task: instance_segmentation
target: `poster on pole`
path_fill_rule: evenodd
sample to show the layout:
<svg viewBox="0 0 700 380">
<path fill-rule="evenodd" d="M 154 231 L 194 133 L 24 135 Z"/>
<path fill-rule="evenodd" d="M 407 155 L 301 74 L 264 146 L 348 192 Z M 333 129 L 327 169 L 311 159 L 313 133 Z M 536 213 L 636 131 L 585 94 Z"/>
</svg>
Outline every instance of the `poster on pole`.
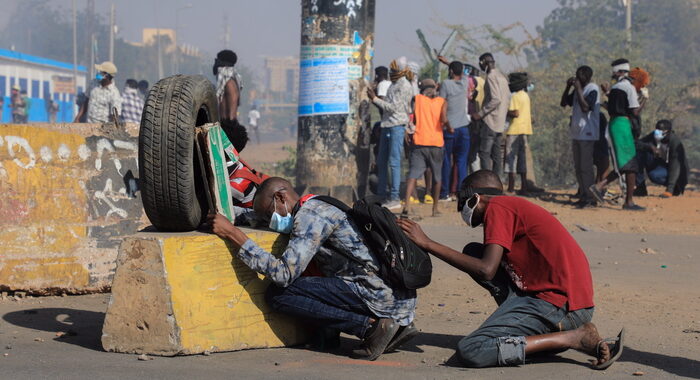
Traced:
<svg viewBox="0 0 700 380">
<path fill-rule="evenodd" d="M 343 57 L 328 57 L 326 58 L 318 58 L 304 59 L 300 61 L 300 82 L 298 116 L 307 116 L 327 114 L 344 114 L 349 113 L 348 59 Z"/>
</svg>

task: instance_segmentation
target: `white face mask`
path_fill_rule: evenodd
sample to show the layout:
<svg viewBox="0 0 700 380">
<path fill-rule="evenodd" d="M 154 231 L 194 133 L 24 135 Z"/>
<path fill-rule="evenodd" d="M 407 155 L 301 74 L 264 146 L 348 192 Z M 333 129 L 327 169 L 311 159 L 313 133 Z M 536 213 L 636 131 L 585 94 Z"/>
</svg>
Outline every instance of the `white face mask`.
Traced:
<svg viewBox="0 0 700 380">
<path fill-rule="evenodd" d="M 474 194 L 471 198 L 466 201 L 464 207 L 462 208 L 461 215 L 464 222 L 468 225 L 473 228 L 478 226 L 478 224 L 473 226 L 472 222 L 473 214 L 479 202 L 480 198 L 479 194 Z M 470 202 L 475 199 L 474 205 L 471 207 L 469 207 Z"/>
</svg>

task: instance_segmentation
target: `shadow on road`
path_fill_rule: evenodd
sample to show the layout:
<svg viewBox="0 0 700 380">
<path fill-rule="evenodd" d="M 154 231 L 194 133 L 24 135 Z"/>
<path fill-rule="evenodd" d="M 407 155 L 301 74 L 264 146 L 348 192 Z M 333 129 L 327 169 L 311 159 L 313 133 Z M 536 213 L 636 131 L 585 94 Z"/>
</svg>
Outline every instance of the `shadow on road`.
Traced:
<svg viewBox="0 0 700 380">
<path fill-rule="evenodd" d="M 7 322 L 25 328 L 60 333 L 62 334 L 53 339 L 56 341 L 76 345 L 94 350 L 103 351 L 101 343 L 101 337 L 102 327 L 105 316 L 104 312 L 98 312 L 65 308 L 39 308 L 33 309 L 21 310 L 5 314 L 2 318 Z"/>
<path fill-rule="evenodd" d="M 620 361 L 632 362 L 656 368 L 674 375 L 696 379 L 700 379 L 700 361 L 682 357 L 673 356 L 637 350 L 628 346 L 626 346 L 620 359 Z"/>
</svg>

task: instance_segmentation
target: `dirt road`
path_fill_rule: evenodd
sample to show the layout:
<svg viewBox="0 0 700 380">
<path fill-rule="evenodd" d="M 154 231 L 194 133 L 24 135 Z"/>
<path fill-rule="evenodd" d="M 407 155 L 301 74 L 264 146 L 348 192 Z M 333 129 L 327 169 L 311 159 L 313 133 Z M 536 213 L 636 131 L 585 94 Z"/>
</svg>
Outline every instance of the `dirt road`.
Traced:
<svg viewBox="0 0 700 380">
<path fill-rule="evenodd" d="M 355 361 L 346 357 L 357 340 L 347 337 L 339 350 L 331 353 L 319 353 L 300 348 L 257 350 L 199 356 L 168 358 L 157 357 L 148 361 L 139 361 L 136 356 L 102 352 L 99 341 L 108 295 L 33 298 L 18 301 L 0 300 L 0 379 L 58 378 L 152 378 L 157 379 L 224 378 L 352 379 L 365 378 L 392 379 L 459 379 L 514 378 L 521 379 L 570 378 L 617 379 L 631 377 L 634 372 L 642 371 L 646 378 L 663 379 L 682 377 L 700 379 L 700 269 L 699 238 L 695 236 L 636 234 L 576 231 L 574 235 L 587 253 L 594 278 L 596 309 L 594 321 L 605 336 L 614 336 L 623 325 L 628 330 L 628 344 L 620 361 L 604 372 L 591 371 L 586 364 L 587 356 L 576 352 L 568 352 L 552 358 L 516 368 L 465 369 L 452 357 L 457 340 L 475 329 L 495 309 L 495 303 L 469 277 L 436 260 L 433 284 L 420 291 L 417 324 L 423 333 L 398 352 L 384 355 L 376 362 Z M 460 225 L 434 220 L 425 227 L 433 237 L 459 249 L 466 241 L 480 240 L 482 229 L 468 229 Z"/>
</svg>

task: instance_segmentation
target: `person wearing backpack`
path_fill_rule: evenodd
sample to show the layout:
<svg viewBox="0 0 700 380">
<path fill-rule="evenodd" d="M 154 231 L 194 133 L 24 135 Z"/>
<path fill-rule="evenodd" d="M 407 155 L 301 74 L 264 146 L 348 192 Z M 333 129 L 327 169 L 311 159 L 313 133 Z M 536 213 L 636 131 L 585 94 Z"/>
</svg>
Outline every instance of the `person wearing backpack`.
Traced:
<svg viewBox="0 0 700 380">
<path fill-rule="evenodd" d="M 592 278 L 587 259 L 584 252 L 562 224 L 546 210 L 520 197 L 503 196 L 503 186 L 498 175 L 491 170 L 479 170 L 466 178 L 461 184 L 457 206 L 464 222 L 472 228 L 484 224 L 484 243 L 468 243 L 461 253 L 428 238 L 417 223 L 404 218 L 397 222 L 418 246 L 458 269 L 465 272 L 491 293 L 499 306 L 478 329 L 458 342 L 457 352 L 464 365 L 472 367 L 508 366 L 524 364 L 527 357 L 537 353 L 552 353 L 573 349 L 595 356 L 592 368 L 601 370 L 610 366 L 622 353 L 624 328 L 616 338 L 601 339 L 596 327 L 591 321 L 594 309 Z"/>
<path fill-rule="evenodd" d="M 290 235 L 288 246 L 279 258 L 264 250 L 220 214 L 210 214 L 207 218 L 213 232 L 237 247 L 236 256 L 252 269 L 266 276 L 272 283 L 267 293 L 267 300 L 272 309 L 312 323 L 327 332 L 342 332 L 362 338 L 362 345 L 352 353 L 354 357 L 375 361 L 382 353 L 395 349 L 418 333 L 412 322 L 415 316 L 416 290 L 394 284 L 380 277 L 382 266 L 376 253 L 370 251 L 356 223 L 350 219 L 347 212 L 311 194 L 300 197 L 286 179 L 271 177 L 263 182 L 257 191 L 252 204 L 259 219 L 269 221 L 269 227 L 276 232 Z M 300 276 L 313 260 L 323 277 Z"/>
</svg>

